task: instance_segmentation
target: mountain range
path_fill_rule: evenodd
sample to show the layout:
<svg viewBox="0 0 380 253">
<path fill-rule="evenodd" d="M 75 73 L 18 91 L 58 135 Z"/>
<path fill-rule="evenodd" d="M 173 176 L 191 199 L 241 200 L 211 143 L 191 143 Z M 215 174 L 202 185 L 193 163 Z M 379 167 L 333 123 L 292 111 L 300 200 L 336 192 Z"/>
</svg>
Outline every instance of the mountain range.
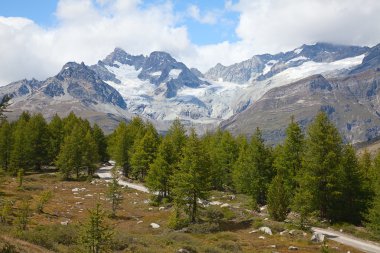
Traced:
<svg viewBox="0 0 380 253">
<path fill-rule="evenodd" d="M 201 133 L 219 127 L 230 131 L 235 134 L 251 135 L 258 126 L 263 130 L 264 137 L 270 142 L 275 143 L 283 139 L 290 118 L 293 114 L 304 129 L 310 123 L 317 112 L 321 110 L 325 111 L 338 127 L 346 141 L 354 143 L 370 140 L 380 136 L 380 103 L 378 97 L 380 93 L 380 44 L 373 47 L 348 46 L 325 43 L 317 43 L 313 45 L 304 45 L 291 51 L 272 55 L 268 54 L 256 55 L 247 60 L 227 66 L 219 64 L 204 73 L 194 68 L 189 68 L 183 63 L 179 62 L 166 52 L 153 52 L 149 55 L 131 55 L 122 49 L 117 48 L 97 64 L 90 66 L 73 62 L 66 63 L 58 74 L 43 81 L 33 79 L 14 82 L 0 88 L 0 97 L 7 94 L 12 96 L 9 118 L 14 119 L 24 110 L 43 113 L 49 119 L 56 113 L 62 116 L 66 115 L 71 111 L 100 125 L 106 132 L 110 132 L 121 121 L 130 119 L 136 114 L 153 122 L 162 133 L 177 116 L 185 125 L 194 127 Z"/>
</svg>

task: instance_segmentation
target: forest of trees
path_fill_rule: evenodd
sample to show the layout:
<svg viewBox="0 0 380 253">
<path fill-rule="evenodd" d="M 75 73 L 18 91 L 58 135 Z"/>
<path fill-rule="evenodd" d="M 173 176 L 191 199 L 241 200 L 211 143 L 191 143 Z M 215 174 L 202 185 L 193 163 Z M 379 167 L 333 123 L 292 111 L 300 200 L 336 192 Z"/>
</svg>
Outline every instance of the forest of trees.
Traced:
<svg viewBox="0 0 380 253">
<path fill-rule="evenodd" d="M 152 124 L 137 117 L 132 119 L 129 123 L 121 122 L 114 132 L 106 137 L 103 132 L 96 124 L 92 126 L 88 121 L 77 117 L 72 113 L 63 119 L 55 115 L 50 122 L 46 121 L 41 114 L 31 115 L 25 111 L 16 122 L 12 122 L 2 119 L 0 127 L 0 166 L 7 174 L 16 175 L 18 171 L 40 170 L 45 166 L 57 166 L 64 180 L 91 176 L 99 163 L 113 159 L 126 177 L 144 182 L 152 192 L 157 192 L 156 201 L 173 202 L 176 208 L 176 217 L 191 222 L 198 222 L 200 200 L 207 200 L 211 190 L 235 192 L 249 195 L 253 209 L 263 205 L 268 205 L 268 211 L 274 220 L 284 221 L 291 210 L 300 214 L 302 223 L 312 216 L 334 222 L 346 222 L 354 224 L 365 224 L 376 233 L 380 235 L 380 154 L 372 158 L 368 151 L 359 157 L 351 145 L 345 144 L 337 129 L 323 112 L 319 113 L 304 133 L 292 117 L 283 142 L 275 147 L 266 144 L 258 128 L 249 140 L 244 136 L 232 136 L 228 131 L 218 130 L 198 136 L 192 128 L 188 132 L 179 120 L 175 120 L 165 135 L 160 135 Z"/>
</svg>

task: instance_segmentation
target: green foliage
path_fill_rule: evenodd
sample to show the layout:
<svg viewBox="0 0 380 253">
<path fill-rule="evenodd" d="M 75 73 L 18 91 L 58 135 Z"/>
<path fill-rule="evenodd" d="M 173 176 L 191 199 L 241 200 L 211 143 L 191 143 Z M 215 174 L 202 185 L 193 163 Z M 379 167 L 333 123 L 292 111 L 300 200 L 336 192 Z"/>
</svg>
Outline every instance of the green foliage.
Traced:
<svg viewBox="0 0 380 253">
<path fill-rule="evenodd" d="M 103 131 L 97 124 L 94 124 L 93 129 L 93 137 L 96 144 L 99 156 L 99 160 L 103 162 L 107 162 L 109 160 L 109 156 L 107 152 L 107 141 Z"/>
<path fill-rule="evenodd" d="M 183 158 L 179 165 L 179 170 L 172 176 L 173 192 L 176 205 L 184 209 L 188 214 L 190 222 L 196 222 L 198 215 L 198 199 L 206 200 L 208 196 L 210 185 L 209 172 L 208 174 L 209 164 L 209 159 L 205 151 L 203 146 L 195 132 L 193 128 L 183 151 Z"/>
<path fill-rule="evenodd" d="M 274 175 L 274 172 L 272 166 L 272 157 L 271 150 L 265 146 L 260 129 L 257 129 L 249 144 L 242 143 L 237 161 L 234 166 L 233 178 L 236 189 L 240 192 L 247 194 L 252 198 L 253 204 L 266 204 L 266 194 L 270 183 Z"/>
<path fill-rule="evenodd" d="M 69 179 L 74 172 L 77 178 L 79 178 L 81 172 L 86 171 L 89 176 L 91 176 L 93 172 L 95 167 L 95 163 L 99 161 L 98 149 L 95 140 L 91 134 L 90 130 L 86 130 L 86 125 L 76 124 L 73 129 L 68 136 L 65 137 L 58 156 L 56 162 L 56 164 L 65 179 Z"/>
<path fill-rule="evenodd" d="M 66 225 L 68 226 L 63 226 L 59 224 L 53 225 L 39 225 L 31 229 L 25 231 L 21 231 L 18 235 L 18 237 L 29 242 L 46 248 L 58 252 L 59 245 L 63 245 L 71 247 L 77 243 L 78 237 L 78 227 L 70 224 Z"/>
<path fill-rule="evenodd" d="M 112 240 L 112 232 L 110 228 L 105 224 L 105 214 L 101 207 L 98 203 L 95 208 L 89 210 L 89 216 L 86 223 L 83 224 L 79 239 L 79 243 L 83 248 L 85 252 L 91 253 L 110 252 L 111 246 L 110 244 Z"/>
<path fill-rule="evenodd" d="M 342 155 L 342 141 L 337 129 L 328 119 L 326 114 L 321 111 L 316 117 L 313 123 L 309 126 L 308 135 L 306 139 L 305 150 L 302 163 L 302 169 L 297 177 L 299 186 L 295 198 L 295 206 L 297 211 L 304 215 L 312 212 L 317 211 L 319 217 L 334 220 L 339 219 L 339 206 L 336 206 L 342 196 L 342 179 L 344 175 L 341 165 Z"/>
<path fill-rule="evenodd" d="M 233 137 L 229 132 L 218 129 L 214 134 L 210 134 L 204 138 L 204 140 L 210 159 L 210 172 L 212 180 L 211 181 L 212 188 L 220 190 L 232 188 L 232 174 L 233 166 L 237 158 L 237 151 L 238 147 Z"/>
<path fill-rule="evenodd" d="M 17 172 L 17 179 L 18 185 L 18 189 L 23 189 L 24 173 L 24 169 L 19 169 Z"/>
<path fill-rule="evenodd" d="M 291 197 L 289 189 L 282 175 L 278 174 L 273 178 L 272 182 L 269 187 L 268 194 L 268 211 L 270 215 L 273 219 L 277 221 L 281 221 L 285 220 L 289 212 L 290 200 Z"/>
<path fill-rule="evenodd" d="M 12 210 L 13 206 L 13 202 L 10 200 L 3 200 L 0 207 L 0 222 L 5 224 L 9 224 L 11 220 Z"/>
<path fill-rule="evenodd" d="M 50 201 L 53 196 L 53 194 L 52 192 L 48 190 L 49 191 L 43 191 L 40 195 L 38 199 L 37 205 L 36 209 L 38 213 L 43 213 L 43 210 L 46 204 Z"/>
<path fill-rule="evenodd" d="M 159 136 L 156 130 L 153 125 L 149 124 L 148 123 L 146 132 L 142 138 L 134 143 L 132 150 L 131 159 L 130 161 L 132 169 L 132 176 L 137 179 L 144 180 L 148 172 L 150 164 L 153 162 L 156 157 L 156 153 L 160 140 Z"/>
<path fill-rule="evenodd" d="M 48 154 L 49 164 L 53 162 L 58 155 L 64 138 L 64 131 L 63 127 L 64 127 L 62 119 L 56 114 L 52 119 L 48 125 L 48 131 L 50 135 L 49 142 Z"/>
<path fill-rule="evenodd" d="M 116 217 L 116 212 L 117 210 L 120 206 L 122 202 L 123 198 L 122 193 L 122 188 L 120 184 L 119 186 L 118 179 L 118 172 L 116 168 L 113 168 L 111 174 L 112 174 L 112 178 L 110 183 L 108 185 L 107 197 L 110 199 L 111 203 L 111 217 Z"/>
<path fill-rule="evenodd" d="M 10 158 L 12 146 L 12 132 L 11 125 L 5 120 L 3 120 L 0 124 L 0 168 L 7 170 L 9 169 Z"/>
<path fill-rule="evenodd" d="M 30 210 L 30 203 L 28 200 L 24 199 L 21 204 L 17 213 L 16 220 L 17 229 L 20 231 L 26 230 L 29 222 Z"/>
</svg>

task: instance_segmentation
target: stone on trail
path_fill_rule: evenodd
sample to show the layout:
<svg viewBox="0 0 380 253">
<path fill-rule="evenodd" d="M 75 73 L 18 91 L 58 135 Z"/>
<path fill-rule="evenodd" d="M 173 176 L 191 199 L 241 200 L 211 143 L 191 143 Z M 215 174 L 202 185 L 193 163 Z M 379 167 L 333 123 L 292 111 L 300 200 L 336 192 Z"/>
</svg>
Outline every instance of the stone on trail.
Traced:
<svg viewBox="0 0 380 253">
<path fill-rule="evenodd" d="M 314 232 L 311 238 L 311 241 L 316 243 L 320 243 L 324 242 L 325 238 L 325 235 L 321 233 Z"/>
<path fill-rule="evenodd" d="M 268 227 L 260 227 L 259 230 L 260 231 L 269 235 L 272 235 L 272 232 L 270 228 Z"/>
<path fill-rule="evenodd" d="M 150 226 L 154 229 L 160 228 L 160 225 L 156 223 L 151 223 Z"/>
<path fill-rule="evenodd" d="M 298 250 L 298 247 L 294 246 L 289 246 L 288 250 L 294 250 L 294 251 Z"/>
</svg>

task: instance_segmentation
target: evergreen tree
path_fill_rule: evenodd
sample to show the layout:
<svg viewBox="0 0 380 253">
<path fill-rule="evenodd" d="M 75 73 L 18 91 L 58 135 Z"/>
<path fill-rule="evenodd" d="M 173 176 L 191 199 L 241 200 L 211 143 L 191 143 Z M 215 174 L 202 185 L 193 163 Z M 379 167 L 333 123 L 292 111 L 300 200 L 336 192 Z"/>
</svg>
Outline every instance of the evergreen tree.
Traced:
<svg viewBox="0 0 380 253">
<path fill-rule="evenodd" d="M 127 175 L 129 164 L 129 151 L 133 143 L 131 139 L 128 136 L 128 130 L 127 126 L 125 122 L 121 122 L 110 137 L 108 146 L 109 152 L 116 163 L 116 165 L 122 167 L 124 171 L 124 174 Z"/>
<path fill-rule="evenodd" d="M 87 222 L 83 226 L 80 236 L 79 243 L 84 248 L 85 252 L 91 253 L 110 252 L 111 245 L 110 245 L 112 237 L 112 232 L 110 228 L 105 224 L 105 214 L 98 203 L 94 209 L 89 210 L 89 216 Z"/>
<path fill-rule="evenodd" d="M 240 149 L 238 158 L 234 165 L 233 176 L 233 180 L 236 191 L 249 195 L 251 197 L 253 206 L 256 207 L 258 201 L 259 191 L 258 186 L 259 188 L 259 176 L 254 159 L 254 156 L 250 147 L 247 143 L 242 142 L 240 145 Z"/>
<path fill-rule="evenodd" d="M 351 145 L 345 145 L 343 151 L 342 164 L 344 176 L 343 178 L 342 193 L 341 206 L 342 204 L 341 220 L 356 224 L 360 224 L 362 218 L 362 214 L 366 212 L 368 207 L 368 193 L 365 187 L 364 182 L 364 176 L 361 171 L 359 167 L 359 163 L 354 149 Z"/>
<path fill-rule="evenodd" d="M 232 169 L 238 155 L 237 146 L 234 139 L 229 132 L 218 129 L 215 134 L 210 135 L 209 138 L 206 138 L 208 152 L 209 154 L 211 163 L 210 167 L 212 182 L 212 188 L 222 190 L 227 187 L 228 188 L 232 186 Z"/>
<path fill-rule="evenodd" d="M 116 212 L 117 210 L 120 206 L 122 202 L 123 198 L 122 193 L 122 188 L 120 184 L 119 186 L 118 179 L 118 172 L 116 168 L 114 167 L 111 172 L 112 177 L 111 181 L 108 185 L 108 188 L 107 195 L 111 202 L 111 217 L 116 217 Z"/>
<path fill-rule="evenodd" d="M 268 211 L 270 215 L 274 220 L 281 221 L 285 220 L 289 212 L 290 200 L 291 197 L 290 192 L 283 175 L 279 172 L 273 179 L 269 187 L 268 192 Z"/>
<path fill-rule="evenodd" d="M 342 196 L 342 179 L 344 175 L 341 165 L 342 157 L 342 141 L 337 129 L 328 119 L 326 113 L 320 112 L 316 117 L 313 123 L 309 126 L 305 146 L 305 151 L 302 163 L 302 169 L 297 179 L 299 186 L 295 199 L 295 207 L 301 214 L 305 214 L 316 211 L 320 217 L 335 220 L 342 207 L 337 204 Z"/>
<path fill-rule="evenodd" d="M 61 146 L 63 142 L 64 136 L 64 131 L 63 127 L 64 127 L 62 119 L 56 114 L 54 116 L 48 125 L 48 130 L 50 134 L 49 143 L 48 153 L 49 163 L 52 163 L 57 157 L 60 151 Z"/>
<path fill-rule="evenodd" d="M 74 171 L 76 174 L 77 178 L 79 178 L 79 174 L 82 167 L 82 161 L 83 153 L 82 144 L 84 136 L 83 131 L 79 125 L 76 125 L 70 134 L 70 135 L 66 136 L 65 138 L 59 154 L 57 158 L 56 164 L 65 179 L 68 179 Z"/>
<path fill-rule="evenodd" d="M 290 209 L 291 200 L 296 191 L 297 185 L 296 178 L 301 168 L 303 144 L 303 134 L 298 124 L 294 122 L 294 117 L 291 117 L 291 121 L 286 131 L 286 137 L 283 145 L 277 146 L 276 153 L 273 165 L 277 174 L 272 181 L 268 191 L 268 210 L 272 218 L 281 221 L 285 219 Z"/>
<path fill-rule="evenodd" d="M 7 170 L 9 169 L 10 158 L 12 143 L 12 138 L 11 140 L 12 134 L 12 130 L 10 125 L 7 120 L 3 120 L 0 125 L 0 168 Z"/>
<path fill-rule="evenodd" d="M 29 156 L 31 152 L 30 149 L 30 145 L 27 145 L 27 140 L 26 129 L 27 121 L 26 116 L 29 117 L 28 114 L 23 114 L 17 122 L 14 127 L 14 131 L 12 131 L 12 148 L 10 153 L 9 164 L 10 170 L 16 175 L 17 170 L 22 168 L 27 170 L 30 164 Z"/>
<path fill-rule="evenodd" d="M 29 160 L 28 163 L 36 170 L 40 170 L 43 164 L 47 164 L 48 162 L 49 137 L 49 133 L 48 129 L 47 124 L 42 114 L 36 114 L 31 117 L 26 126 L 25 132 L 26 130 L 27 142 L 23 144 L 28 146 L 28 151 L 30 152 L 28 155 Z"/>
<path fill-rule="evenodd" d="M 102 129 L 96 124 L 94 124 L 93 129 L 93 137 L 96 143 L 99 155 L 99 157 L 100 161 L 105 162 L 109 160 L 109 156 L 107 152 L 107 143 L 106 138 L 104 134 Z"/>
<path fill-rule="evenodd" d="M 170 182 L 170 179 L 176 169 L 177 164 L 176 159 L 176 151 L 173 144 L 172 139 L 167 136 L 166 135 L 158 148 L 157 156 L 153 163 L 150 165 L 150 169 L 147 176 L 146 180 L 146 184 L 152 192 L 158 192 L 159 198 L 167 197 L 170 195 L 172 186 Z"/>
<path fill-rule="evenodd" d="M 152 124 L 148 124 L 146 132 L 144 137 L 134 143 L 131 156 L 131 160 L 132 174 L 135 178 L 139 179 L 144 180 L 148 172 L 150 164 L 152 164 L 156 156 L 157 149 L 160 140 L 158 134 L 156 130 Z"/>
<path fill-rule="evenodd" d="M 87 132 L 83 139 L 83 143 L 81 143 L 82 159 L 81 163 L 83 170 L 87 170 L 87 172 L 88 176 L 92 176 L 94 172 L 96 167 L 96 163 L 100 161 L 97 143 L 92 135 L 90 130 L 87 130 Z"/>
<path fill-rule="evenodd" d="M 265 146 L 260 129 L 257 128 L 248 146 L 246 147 L 242 146 L 240 149 L 239 156 L 235 164 L 233 175 L 234 184 L 237 190 L 243 193 L 245 193 L 252 197 L 253 205 L 266 203 L 266 194 L 270 183 L 274 175 L 272 165 L 273 161 L 272 157 L 271 150 Z"/>
<path fill-rule="evenodd" d="M 185 127 L 181 124 L 180 120 L 178 118 L 173 121 L 173 122 L 168 131 L 166 135 L 166 137 L 170 139 L 173 146 L 174 151 L 172 155 L 172 159 L 171 163 L 175 165 L 176 168 L 178 168 L 178 165 L 182 158 L 183 149 L 186 143 L 187 138 L 186 133 Z"/>
<path fill-rule="evenodd" d="M 301 129 L 299 125 L 295 121 L 292 115 L 291 121 L 286 131 L 286 137 L 283 145 L 281 150 L 276 157 L 274 162 L 274 166 L 277 172 L 281 171 L 283 173 L 284 179 L 288 188 L 291 192 L 291 195 L 293 195 L 297 186 L 296 177 L 301 169 L 302 163 L 302 157 L 304 137 Z"/>
<path fill-rule="evenodd" d="M 252 150 L 254 162 L 256 167 L 255 168 L 258 172 L 259 178 L 258 185 L 259 189 L 258 196 L 258 204 L 266 204 L 266 196 L 269 185 L 273 178 L 275 173 L 272 166 L 273 162 L 273 158 L 272 156 L 271 149 L 265 146 L 264 141 L 262 137 L 261 131 L 258 127 L 252 138 L 250 146 Z"/>
<path fill-rule="evenodd" d="M 198 214 L 198 199 L 206 200 L 208 196 L 210 185 L 209 172 L 208 174 L 209 166 L 209 158 L 203 147 L 193 128 L 183 151 L 183 158 L 179 166 L 179 170 L 175 172 L 172 178 L 173 190 L 176 205 L 185 209 L 189 216 L 189 221 L 194 222 L 197 220 Z"/>
</svg>

